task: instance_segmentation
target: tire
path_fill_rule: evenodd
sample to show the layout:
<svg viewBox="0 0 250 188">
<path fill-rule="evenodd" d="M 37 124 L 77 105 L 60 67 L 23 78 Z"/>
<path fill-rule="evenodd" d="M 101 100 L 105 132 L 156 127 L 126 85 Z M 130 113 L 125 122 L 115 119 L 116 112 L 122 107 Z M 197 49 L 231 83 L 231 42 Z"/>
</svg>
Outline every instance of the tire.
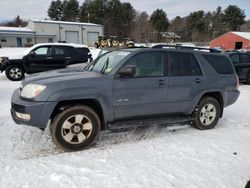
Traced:
<svg viewBox="0 0 250 188">
<path fill-rule="evenodd" d="M 205 97 L 199 102 L 198 106 L 193 114 L 193 117 L 194 119 L 192 123 L 193 123 L 193 127 L 197 129 L 204 130 L 211 129 L 215 127 L 220 117 L 221 110 L 219 102 L 215 99 L 211 97 Z"/>
<path fill-rule="evenodd" d="M 14 81 L 19 81 L 23 79 L 25 75 L 25 73 L 23 67 L 22 67 L 18 65 L 10 65 L 12 66 L 8 66 L 5 71 L 6 76 L 9 80 Z"/>
<path fill-rule="evenodd" d="M 95 140 L 99 134 L 100 130 L 100 124 L 101 126 L 100 120 L 98 116 L 90 107 L 82 105 L 78 105 L 76 106 L 70 107 L 66 109 L 57 115 L 50 126 L 51 135 L 54 142 L 58 147 L 66 151 L 78 151 L 86 148 L 90 146 Z"/>
</svg>

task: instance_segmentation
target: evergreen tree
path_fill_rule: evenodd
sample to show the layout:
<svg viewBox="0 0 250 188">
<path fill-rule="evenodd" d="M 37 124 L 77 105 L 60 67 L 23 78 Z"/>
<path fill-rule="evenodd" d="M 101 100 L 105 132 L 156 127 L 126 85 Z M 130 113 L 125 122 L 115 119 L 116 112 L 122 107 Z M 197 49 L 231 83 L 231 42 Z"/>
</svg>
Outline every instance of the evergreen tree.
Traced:
<svg viewBox="0 0 250 188">
<path fill-rule="evenodd" d="M 224 20 L 227 25 L 227 26 L 229 30 L 237 31 L 241 28 L 239 27 L 245 23 L 245 14 L 244 10 L 241 9 L 235 5 L 229 5 L 224 11 Z"/>
<path fill-rule="evenodd" d="M 53 20 L 60 20 L 62 19 L 63 9 L 63 5 L 61 1 L 62 0 L 55 0 L 57 1 L 52 1 L 47 12 L 50 19 Z"/>
<path fill-rule="evenodd" d="M 198 39 L 196 38 L 202 37 L 202 35 L 206 32 L 206 28 L 205 15 L 204 11 L 195 11 L 197 12 L 192 12 L 187 18 L 187 31 L 189 38 L 189 40 L 194 41 Z"/>
<path fill-rule="evenodd" d="M 168 29 L 169 25 L 169 20 L 168 20 L 166 12 L 161 9 L 156 9 L 158 10 L 155 10 L 152 14 L 150 18 L 150 21 L 155 28 L 158 32 L 164 32 Z"/>
<path fill-rule="evenodd" d="M 99 24 L 103 24 L 104 17 L 106 12 L 106 0 L 85 0 L 80 8 L 80 20 L 83 22 L 90 22 Z"/>
<path fill-rule="evenodd" d="M 79 17 L 79 2 L 76 0 L 64 0 L 63 5 L 63 13 L 62 20 L 65 21 L 73 21 L 71 22 L 77 21 L 77 20 Z"/>
</svg>

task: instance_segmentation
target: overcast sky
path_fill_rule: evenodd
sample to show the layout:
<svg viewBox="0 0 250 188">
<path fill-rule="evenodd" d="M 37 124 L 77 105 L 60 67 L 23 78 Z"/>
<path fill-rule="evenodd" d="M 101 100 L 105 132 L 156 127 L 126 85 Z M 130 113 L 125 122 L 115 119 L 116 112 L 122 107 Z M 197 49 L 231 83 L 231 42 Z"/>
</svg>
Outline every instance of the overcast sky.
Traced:
<svg viewBox="0 0 250 188">
<path fill-rule="evenodd" d="M 200 10 L 211 11 L 215 10 L 220 5 L 224 10 L 229 4 L 236 5 L 242 9 L 244 9 L 248 19 L 250 19 L 250 0 L 122 0 L 122 2 L 130 2 L 135 9 L 139 11 L 146 11 L 150 14 L 158 8 L 162 9 L 166 12 L 169 19 L 173 19 L 176 16 L 185 16 L 194 11 Z M 18 15 L 24 19 L 42 19 L 47 18 L 47 10 L 50 4 L 51 0 L 0 0 L 0 21 L 10 19 L 12 19 Z M 79 0 L 80 4 L 85 0 Z"/>
</svg>

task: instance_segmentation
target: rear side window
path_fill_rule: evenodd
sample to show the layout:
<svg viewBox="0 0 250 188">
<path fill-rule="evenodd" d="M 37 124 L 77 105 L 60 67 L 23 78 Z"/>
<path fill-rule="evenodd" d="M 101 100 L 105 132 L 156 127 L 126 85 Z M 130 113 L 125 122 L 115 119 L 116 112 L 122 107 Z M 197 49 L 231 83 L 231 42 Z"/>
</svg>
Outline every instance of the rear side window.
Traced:
<svg viewBox="0 0 250 188">
<path fill-rule="evenodd" d="M 201 69 L 196 59 L 192 53 L 182 52 L 169 52 L 169 57 L 170 71 L 171 71 L 170 75 L 173 76 L 195 76 L 202 75 Z"/>
<path fill-rule="evenodd" d="M 232 74 L 234 73 L 233 68 L 231 65 L 230 61 L 229 60 L 226 56 L 219 56 L 208 54 L 203 54 L 203 56 L 215 70 L 218 74 Z"/>
<path fill-rule="evenodd" d="M 88 48 L 76 48 L 76 51 L 81 55 L 87 56 L 89 52 L 90 52 Z"/>
<path fill-rule="evenodd" d="M 234 54 L 230 55 L 230 57 L 233 63 L 236 64 L 240 63 L 239 55 L 237 54 Z"/>
<path fill-rule="evenodd" d="M 55 47 L 53 48 L 54 52 L 54 55 L 58 56 L 62 56 L 65 55 L 65 49 L 62 47 Z"/>
</svg>

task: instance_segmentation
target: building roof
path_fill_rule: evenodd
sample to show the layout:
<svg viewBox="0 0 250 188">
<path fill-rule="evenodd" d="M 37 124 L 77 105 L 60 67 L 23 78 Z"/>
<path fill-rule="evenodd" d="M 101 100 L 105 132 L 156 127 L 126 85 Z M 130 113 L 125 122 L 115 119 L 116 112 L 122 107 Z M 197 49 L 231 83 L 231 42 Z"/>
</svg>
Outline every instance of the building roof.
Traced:
<svg viewBox="0 0 250 188">
<path fill-rule="evenodd" d="M 250 40 L 250 32 L 231 32 L 234 34 L 247 39 Z"/>
<path fill-rule="evenodd" d="M 11 33 L 17 33 L 15 32 L 24 33 L 33 33 L 31 34 L 35 33 L 34 31 L 26 27 L 10 27 L 0 26 L 0 32 L 3 32 L 8 33 L 6 32 Z"/>
<path fill-rule="evenodd" d="M 75 25 L 90 26 L 104 27 L 102 25 L 98 24 L 91 23 L 77 22 L 60 21 L 45 20 L 41 20 L 34 19 L 30 20 L 35 23 L 42 23 L 57 24 L 62 24 Z"/>
</svg>

